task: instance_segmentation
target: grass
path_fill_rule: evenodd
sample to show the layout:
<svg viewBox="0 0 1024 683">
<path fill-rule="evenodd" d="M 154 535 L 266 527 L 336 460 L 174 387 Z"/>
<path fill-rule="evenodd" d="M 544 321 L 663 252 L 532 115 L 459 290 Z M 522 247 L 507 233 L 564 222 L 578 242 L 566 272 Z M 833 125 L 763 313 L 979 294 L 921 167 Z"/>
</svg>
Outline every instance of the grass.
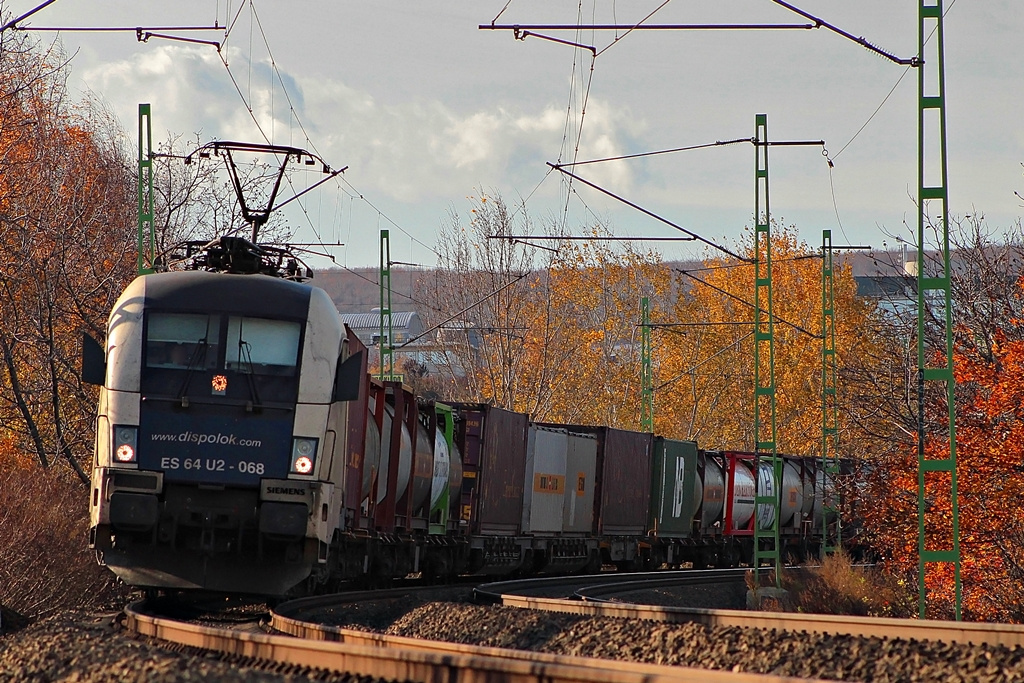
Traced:
<svg viewBox="0 0 1024 683">
<path fill-rule="evenodd" d="M 87 548 L 88 518 L 88 488 L 66 468 L 55 466 L 45 470 L 36 465 L 26 466 L 6 458 L 0 458 L 0 604 L 4 608 L 3 622 L 6 627 L 67 609 L 99 609 L 128 594 L 123 587 L 118 586 L 112 573 L 97 564 L 94 552 Z"/>
<path fill-rule="evenodd" d="M 760 602 L 762 610 L 864 616 L 911 617 L 916 614 L 916 593 L 908 588 L 908 583 L 876 566 L 854 565 L 846 554 L 841 552 L 827 556 L 822 562 L 785 569 L 780 586 L 787 592 L 781 597 L 763 597 Z M 761 584 L 775 586 L 774 572 L 765 572 L 769 582 Z M 753 572 L 747 572 L 747 587 L 754 589 Z"/>
</svg>

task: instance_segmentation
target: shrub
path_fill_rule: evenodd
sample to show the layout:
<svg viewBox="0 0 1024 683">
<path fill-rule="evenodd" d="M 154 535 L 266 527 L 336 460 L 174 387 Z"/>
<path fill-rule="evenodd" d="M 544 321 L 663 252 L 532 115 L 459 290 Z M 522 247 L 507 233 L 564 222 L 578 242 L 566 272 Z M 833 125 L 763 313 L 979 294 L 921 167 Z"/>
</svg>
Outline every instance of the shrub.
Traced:
<svg viewBox="0 0 1024 683">
<path fill-rule="evenodd" d="M 94 553 L 87 546 L 88 516 L 88 488 L 68 469 L 57 466 L 46 469 L 0 457 L 0 602 L 8 611 L 8 623 L 11 611 L 33 619 L 66 609 L 93 609 L 102 607 L 127 594 L 117 586 L 113 573 L 97 564 Z"/>
<path fill-rule="evenodd" d="M 916 615 L 916 596 L 910 583 L 889 573 L 877 566 L 854 565 L 847 554 L 839 552 L 828 556 L 819 564 L 809 564 L 784 570 L 781 585 L 786 592 L 785 598 L 761 600 L 761 608 L 768 610 L 863 616 L 909 617 Z M 747 585 L 753 589 L 753 572 L 748 572 Z M 774 572 L 769 572 L 770 585 L 774 585 Z"/>
</svg>

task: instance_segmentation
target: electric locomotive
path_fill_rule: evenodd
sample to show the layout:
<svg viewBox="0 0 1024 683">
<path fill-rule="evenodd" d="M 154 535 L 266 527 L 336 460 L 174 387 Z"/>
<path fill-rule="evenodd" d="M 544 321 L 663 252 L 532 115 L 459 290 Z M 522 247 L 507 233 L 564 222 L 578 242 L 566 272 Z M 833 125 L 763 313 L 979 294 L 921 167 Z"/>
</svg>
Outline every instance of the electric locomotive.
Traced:
<svg viewBox="0 0 1024 683">
<path fill-rule="evenodd" d="M 282 595 L 314 574 L 326 572 L 329 547 L 339 524 L 342 492 L 335 484 L 346 461 L 348 412 L 358 394 L 366 359 L 349 352 L 348 340 L 334 304 L 323 290 L 294 280 L 229 268 L 156 273 L 140 276 L 127 287 L 110 313 L 105 349 L 87 337 L 83 350 L 83 378 L 100 386 L 90 504 L 90 546 L 98 551 L 100 561 L 127 583 L 143 587 Z M 221 238 L 216 244 L 219 255 L 260 255 L 260 248 L 237 238 Z"/>
</svg>

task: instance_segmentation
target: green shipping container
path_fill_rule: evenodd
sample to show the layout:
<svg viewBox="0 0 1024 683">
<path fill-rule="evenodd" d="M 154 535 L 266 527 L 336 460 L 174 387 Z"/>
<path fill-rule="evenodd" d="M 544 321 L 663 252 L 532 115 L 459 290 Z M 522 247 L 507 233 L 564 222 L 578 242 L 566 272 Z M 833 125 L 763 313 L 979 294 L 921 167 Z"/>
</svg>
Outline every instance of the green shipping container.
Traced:
<svg viewBox="0 0 1024 683">
<path fill-rule="evenodd" d="M 703 487 L 698 475 L 698 452 L 696 442 L 675 440 L 657 437 L 655 441 L 652 468 L 652 491 L 649 528 L 650 534 L 662 537 L 686 537 L 691 535 L 694 525 L 694 518 L 701 505 Z"/>
</svg>

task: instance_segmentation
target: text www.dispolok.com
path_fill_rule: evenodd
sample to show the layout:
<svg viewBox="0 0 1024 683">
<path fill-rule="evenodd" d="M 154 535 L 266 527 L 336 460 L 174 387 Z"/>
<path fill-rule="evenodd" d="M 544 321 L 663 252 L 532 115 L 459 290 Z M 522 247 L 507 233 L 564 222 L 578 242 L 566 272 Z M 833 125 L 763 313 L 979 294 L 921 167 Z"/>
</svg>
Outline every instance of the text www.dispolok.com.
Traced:
<svg viewBox="0 0 1024 683">
<path fill-rule="evenodd" d="M 151 441 L 190 443 L 200 445 L 208 444 L 213 445 L 248 447 L 261 447 L 262 441 L 257 439 L 239 439 L 235 434 L 211 433 L 199 433 L 188 431 L 176 434 L 152 434 Z"/>
</svg>

